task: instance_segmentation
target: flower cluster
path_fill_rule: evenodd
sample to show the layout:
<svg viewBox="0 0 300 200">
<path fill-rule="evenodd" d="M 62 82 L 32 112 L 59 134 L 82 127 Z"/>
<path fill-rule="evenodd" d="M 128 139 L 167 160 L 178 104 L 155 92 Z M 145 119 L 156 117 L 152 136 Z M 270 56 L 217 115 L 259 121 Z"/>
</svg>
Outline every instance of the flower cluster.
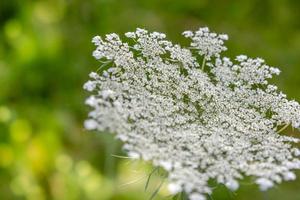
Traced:
<svg viewBox="0 0 300 200">
<path fill-rule="evenodd" d="M 207 27 L 203 28 L 200 28 L 197 32 L 187 31 L 183 32 L 183 35 L 187 38 L 192 38 L 191 47 L 197 50 L 199 54 L 205 56 L 208 60 L 212 57 L 219 57 L 221 52 L 227 50 L 227 49 L 224 45 L 224 41 L 228 40 L 228 36 L 225 34 L 221 34 L 219 35 L 215 33 L 211 33 Z"/>
<path fill-rule="evenodd" d="M 162 167 L 168 172 L 169 188 L 171 193 L 175 194 L 182 191 L 186 192 L 191 200 L 204 200 L 206 194 L 210 194 L 213 190 L 208 185 L 208 181 L 212 179 L 227 186 L 231 191 L 239 188 L 239 180 L 246 176 L 254 177 L 261 190 L 265 190 L 282 181 L 295 179 L 295 175 L 291 170 L 300 168 L 300 150 L 294 145 L 299 139 L 279 134 L 284 126 L 300 127 L 300 105 L 295 101 L 288 100 L 285 94 L 279 91 L 276 86 L 268 83 L 268 79 L 280 73 L 279 69 L 266 65 L 263 59 L 259 58 L 253 59 L 243 55 L 238 56 L 233 60 L 219 54 L 226 49 L 223 41 L 228 39 L 227 35 L 219 35 L 215 33 L 210 33 L 208 28 L 200 28 L 197 32 L 187 31 L 182 34 L 192 40 L 190 47 L 182 47 L 167 40 L 165 34 L 153 32 L 138 28 L 135 32 L 127 32 L 123 40 L 116 34 L 108 34 L 104 39 L 97 35 L 92 41 L 96 46 L 93 56 L 102 63 L 98 71 L 90 73 L 90 79 L 83 87 L 92 93 L 85 103 L 93 108 L 84 124 L 87 129 L 103 131 L 113 133 L 124 142 L 124 149 L 130 157 L 138 159 L 149 160 L 156 166 Z M 203 55 L 201 59 L 197 54 Z M 202 69 L 198 63 L 202 63 Z"/>
</svg>

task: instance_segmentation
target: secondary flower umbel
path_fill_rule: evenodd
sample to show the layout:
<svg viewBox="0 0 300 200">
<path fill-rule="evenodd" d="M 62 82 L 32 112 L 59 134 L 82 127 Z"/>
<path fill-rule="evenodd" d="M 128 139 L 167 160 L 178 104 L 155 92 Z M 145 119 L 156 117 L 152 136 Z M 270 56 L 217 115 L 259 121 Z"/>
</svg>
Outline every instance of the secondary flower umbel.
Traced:
<svg viewBox="0 0 300 200">
<path fill-rule="evenodd" d="M 208 28 L 200 28 L 197 32 L 185 31 L 183 35 L 192 40 L 190 47 L 182 47 L 167 40 L 165 33 L 151 32 L 139 28 L 134 32 L 125 33 L 125 42 L 115 33 L 106 35 L 104 39 L 99 36 L 94 37 L 92 41 L 96 46 L 93 56 L 102 63 L 98 73 L 93 72 L 89 75 L 91 79 L 83 87 L 93 93 L 85 102 L 94 109 L 89 113 L 89 118 L 85 123 L 85 128 L 115 133 L 117 137 L 124 142 L 124 148 L 130 157 L 151 160 L 154 165 L 162 167 L 169 172 L 168 178 L 170 182 L 169 189 L 174 194 L 184 190 L 191 200 L 200 200 L 205 199 L 205 194 L 209 194 L 212 190 L 207 183 L 209 179 L 214 179 L 218 182 L 225 184 L 230 190 L 236 190 L 239 186 L 238 180 L 242 179 L 244 175 L 254 177 L 261 190 L 265 190 L 282 181 L 295 179 L 295 175 L 291 170 L 300 168 L 300 150 L 292 146 L 298 139 L 280 134 L 281 128 L 288 125 L 298 129 L 300 125 L 300 106 L 298 102 L 287 100 L 286 95 L 278 91 L 277 87 L 268 83 L 268 79 L 280 73 L 279 69 L 266 65 L 263 59 L 259 58 L 253 59 L 241 54 L 232 60 L 219 54 L 225 50 L 224 41 L 228 39 L 227 35 L 220 35 L 210 32 Z"/>
</svg>

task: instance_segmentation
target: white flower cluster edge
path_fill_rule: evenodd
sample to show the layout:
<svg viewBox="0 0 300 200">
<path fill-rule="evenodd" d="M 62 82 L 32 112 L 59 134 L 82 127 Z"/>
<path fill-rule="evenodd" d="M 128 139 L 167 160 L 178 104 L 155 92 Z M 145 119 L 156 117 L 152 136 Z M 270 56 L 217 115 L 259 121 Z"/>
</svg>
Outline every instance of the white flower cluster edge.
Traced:
<svg viewBox="0 0 300 200">
<path fill-rule="evenodd" d="M 275 85 L 269 84 L 268 80 L 281 72 L 278 68 L 268 66 L 262 58 L 249 58 L 244 55 L 237 56 L 233 60 L 220 54 L 227 49 L 223 42 L 229 39 L 227 35 L 212 33 L 207 27 L 194 31 L 185 31 L 182 35 L 191 40 L 190 47 L 183 47 L 166 39 L 166 35 L 162 33 L 152 32 L 139 28 L 134 32 L 128 32 L 122 40 L 116 33 L 108 34 L 104 37 L 96 36 L 92 41 L 96 47 L 93 56 L 100 61 L 101 65 L 97 72 L 90 73 L 90 80 L 84 84 L 84 89 L 92 93 L 85 101 L 92 109 L 89 114 L 89 118 L 85 122 L 86 129 L 112 133 L 125 144 L 123 148 L 131 158 L 151 161 L 153 165 L 163 167 L 168 173 L 169 187 L 170 193 L 186 192 L 190 200 L 206 200 L 206 195 L 212 193 L 212 189 L 207 182 L 212 179 L 234 191 L 239 188 L 239 181 L 246 176 L 254 177 L 256 183 L 262 191 L 266 190 L 283 181 L 294 180 L 296 176 L 292 170 L 300 168 L 300 151 L 295 145 L 299 139 L 281 134 L 283 128 L 289 126 L 299 129 L 300 125 L 300 106 L 298 102 L 287 99 L 285 94 L 279 91 Z"/>
</svg>

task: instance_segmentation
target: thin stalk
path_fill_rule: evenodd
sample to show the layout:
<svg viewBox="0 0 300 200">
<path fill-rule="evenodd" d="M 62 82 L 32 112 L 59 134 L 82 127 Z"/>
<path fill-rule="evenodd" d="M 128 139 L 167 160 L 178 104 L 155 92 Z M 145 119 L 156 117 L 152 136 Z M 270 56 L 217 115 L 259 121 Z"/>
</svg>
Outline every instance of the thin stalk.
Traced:
<svg viewBox="0 0 300 200">
<path fill-rule="evenodd" d="M 203 72 L 204 70 L 206 59 L 205 55 L 202 62 L 201 70 L 202 69 Z"/>
<path fill-rule="evenodd" d="M 125 159 L 131 159 L 131 157 L 123 156 L 112 154 L 110 155 L 113 157 Z"/>
<path fill-rule="evenodd" d="M 276 132 L 279 133 L 280 133 L 286 129 L 290 124 L 289 123 L 287 124 L 281 128 L 281 129 Z"/>
<path fill-rule="evenodd" d="M 97 72 L 98 72 L 103 68 L 112 62 L 111 59 L 110 61 L 104 62 L 103 63 L 96 71 Z"/>
<path fill-rule="evenodd" d="M 156 167 L 149 173 L 145 186 L 145 192 L 147 190 L 151 177 L 154 173 L 157 169 L 158 171 L 158 167 Z"/>
<path fill-rule="evenodd" d="M 156 190 L 154 191 L 149 199 L 149 200 L 153 200 L 154 198 L 160 190 L 165 180 L 165 178 L 163 178 L 163 179 Z"/>
<path fill-rule="evenodd" d="M 139 178 L 129 182 L 125 183 L 122 184 L 117 187 L 123 187 L 137 183 L 143 180 L 146 176 L 143 176 Z"/>
</svg>

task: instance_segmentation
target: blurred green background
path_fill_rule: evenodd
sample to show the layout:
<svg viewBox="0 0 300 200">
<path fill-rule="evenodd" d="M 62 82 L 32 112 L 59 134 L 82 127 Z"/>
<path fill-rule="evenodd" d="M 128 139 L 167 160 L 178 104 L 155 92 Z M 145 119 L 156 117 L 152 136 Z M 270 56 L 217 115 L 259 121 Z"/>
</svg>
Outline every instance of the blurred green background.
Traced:
<svg viewBox="0 0 300 200">
<path fill-rule="evenodd" d="M 94 48 L 90 41 L 95 34 L 103 35 L 110 32 L 123 33 L 139 27 L 166 33 L 172 41 L 187 43 L 181 36 L 181 32 L 188 29 L 196 29 L 200 26 L 208 26 L 214 31 L 228 34 L 231 38 L 227 43 L 230 50 L 225 55 L 245 54 L 254 57 L 263 57 L 269 65 L 278 66 L 282 71 L 281 76 L 274 78 L 274 82 L 292 99 L 300 100 L 300 0 L 234 0 L 121 0 L 92 0 L 88 1 L 72 0 L 54 0 L 42 1 L 20 0 L 0 0 L 0 199 L 18 199 L 41 200 L 45 199 L 66 200 L 86 199 L 109 200 L 138 200 L 149 199 L 160 178 L 152 180 L 148 191 L 144 192 L 147 175 L 152 169 L 149 165 L 115 157 L 111 154 L 122 155 L 121 144 L 113 139 L 112 135 L 88 132 L 84 130 L 82 125 L 89 109 L 83 103 L 88 94 L 81 87 L 87 79 L 90 71 L 97 69 L 98 63 L 90 56 Z M 239 190 L 233 194 L 220 185 L 209 199 L 220 200 L 261 200 L 300 200 L 300 178 L 296 181 L 284 183 L 265 193 L 260 192 L 254 184 L 244 182 Z M 168 199 L 168 194 L 163 187 L 155 199 Z"/>
</svg>

